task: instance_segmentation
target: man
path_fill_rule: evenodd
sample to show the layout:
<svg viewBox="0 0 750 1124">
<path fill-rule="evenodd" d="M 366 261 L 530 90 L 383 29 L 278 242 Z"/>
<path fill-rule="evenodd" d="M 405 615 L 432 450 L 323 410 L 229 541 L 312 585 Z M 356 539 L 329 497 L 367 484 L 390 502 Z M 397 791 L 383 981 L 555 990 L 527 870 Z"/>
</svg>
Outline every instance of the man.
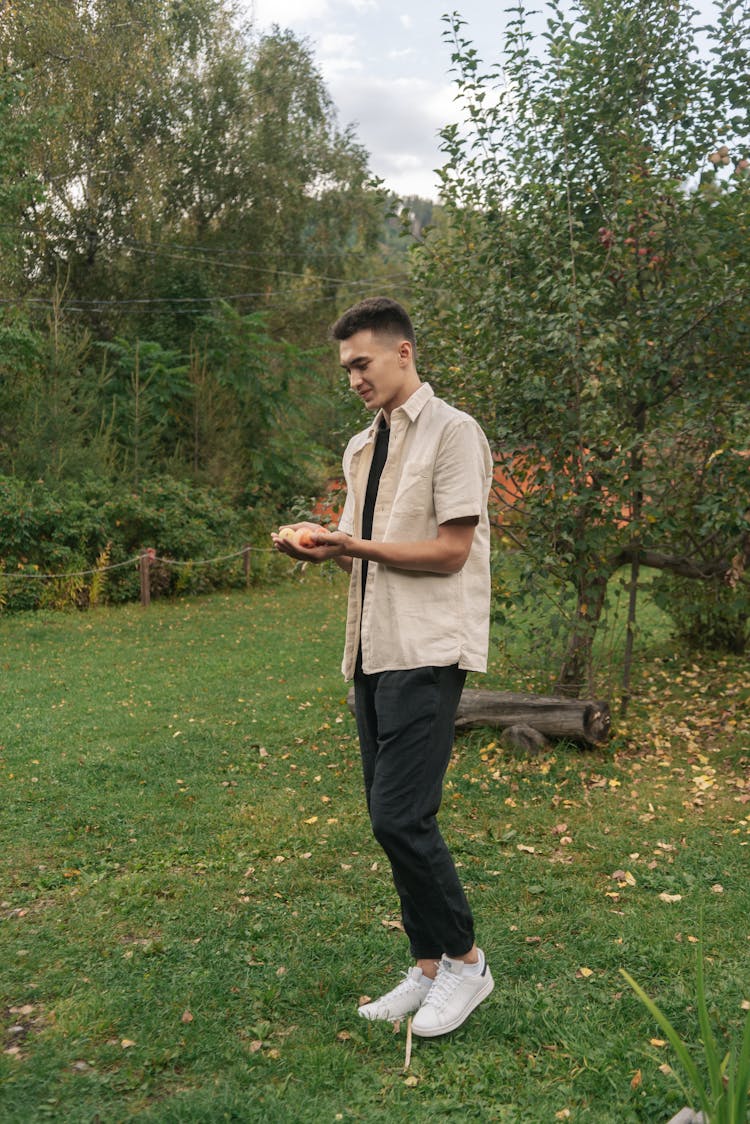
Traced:
<svg viewBox="0 0 750 1124">
<path fill-rule="evenodd" d="M 358 1008 L 362 1017 L 395 1021 L 413 1013 L 412 1033 L 428 1038 L 456 1030 L 495 986 L 482 951 L 476 946 L 472 913 L 436 819 L 453 744 L 455 716 L 467 671 L 486 671 L 489 624 L 489 531 L 487 504 L 493 466 L 487 441 L 475 420 L 438 399 L 417 373 L 415 331 L 403 306 L 388 298 L 369 298 L 346 311 L 330 329 L 351 387 L 375 419 L 349 442 L 342 461 L 348 494 L 337 532 L 329 532 L 306 522 L 314 545 L 304 547 L 291 539 L 272 535 L 276 548 L 296 558 L 319 562 L 332 557 L 351 575 L 342 672 L 354 680 L 356 713 L 368 809 L 374 834 L 389 858 L 415 965 L 392 991 Z"/>
</svg>

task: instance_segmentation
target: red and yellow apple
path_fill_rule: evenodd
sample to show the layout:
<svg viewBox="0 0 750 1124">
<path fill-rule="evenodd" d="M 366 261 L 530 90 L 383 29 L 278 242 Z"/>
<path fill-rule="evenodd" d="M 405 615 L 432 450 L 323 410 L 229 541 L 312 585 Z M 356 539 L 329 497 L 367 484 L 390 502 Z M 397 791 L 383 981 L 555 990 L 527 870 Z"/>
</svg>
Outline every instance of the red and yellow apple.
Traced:
<svg viewBox="0 0 750 1124">
<path fill-rule="evenodd" d="M 291 545 L 297 548 L 313 548 L 316 544 L 311 529 L 304 527 L 296 529 L 290 526 L 282 526 L 278 533 L 280 539 L 289 541 Z"/>
</svg>

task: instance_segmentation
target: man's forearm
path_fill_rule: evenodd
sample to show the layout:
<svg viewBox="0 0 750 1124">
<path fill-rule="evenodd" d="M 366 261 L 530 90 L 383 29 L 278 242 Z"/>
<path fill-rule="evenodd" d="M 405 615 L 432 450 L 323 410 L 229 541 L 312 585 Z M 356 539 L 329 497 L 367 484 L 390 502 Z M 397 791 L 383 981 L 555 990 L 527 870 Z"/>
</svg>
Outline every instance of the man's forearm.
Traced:
<svg viewBox="0 0 750 1124">
<path fill-rule="evenodd" d="M 440 525 L 434 538 L 415 541 L 381 541 L 358 538 L 343 532 L 326 530 L 305 525 L 309 530 L 315 546 L 305 547 L 294 545 L 277 535 L 273 536 L 276 547 L 295 558 L 319 562 L 332 559 L 347 573 L 351 572 L 353 559 L 358 558 L 403 570 L 441 574 L 454 574 L 461 570 L 469 555 L 477 521 L 474 516 L 450 521 Z"/>
<path fill-rule="evenodd" d="M 446 534 L 439 533 L 437 538 L 412 542 L 383 542 L 350 538 L 346 550 L 350 558 L 356 557 L 400 569 L 440 574 L 453 574 L 461 570 L 469 553 L 473 531 L 473 525 L 468 533 Z"/>
</svg>

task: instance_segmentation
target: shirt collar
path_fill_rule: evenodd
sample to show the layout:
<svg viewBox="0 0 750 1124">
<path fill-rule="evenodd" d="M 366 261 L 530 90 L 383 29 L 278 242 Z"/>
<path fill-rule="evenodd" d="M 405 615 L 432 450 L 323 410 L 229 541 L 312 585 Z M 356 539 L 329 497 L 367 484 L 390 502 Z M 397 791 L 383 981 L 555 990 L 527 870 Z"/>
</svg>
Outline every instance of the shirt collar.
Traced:
<svg viewBox="0 0 750 1124">
<path fill-rule="evenodd" d="M 392 412 L 391 423 L 396 414 L 403 411 L 407 417 L 409 422 L 413 423 L 417 418 L 427 403 L 435 395 L 430 383 L 423 382 L 419 387 L 402 405 Z M 369 436 L 374 438 L 384 417 L 384 413 L 381 408 L 374 418 L 369 431 Z"/>
</svg>

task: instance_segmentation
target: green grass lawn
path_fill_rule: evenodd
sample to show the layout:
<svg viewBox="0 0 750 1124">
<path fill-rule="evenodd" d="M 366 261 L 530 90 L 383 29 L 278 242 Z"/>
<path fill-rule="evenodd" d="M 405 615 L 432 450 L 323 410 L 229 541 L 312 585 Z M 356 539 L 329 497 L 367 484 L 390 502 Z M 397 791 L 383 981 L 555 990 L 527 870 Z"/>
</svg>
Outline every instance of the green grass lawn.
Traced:
<svg viewBox="0 0 750 1124">
<path fill-rule="evenodd" d="M 345 601 L 344 581 L 317 571 L 270 588 L 150 606 L 0 618 L 0 1119 L 6 1124 L 40 1121 L 281 1122 L 470 1120 L 538 1124 L 563 1120 L 593 1124 L 660 1124 L 687 1101 L 667 1067 L 676 1062 L 653 1021 L 619 975 L 626 967 L 696 1047 L 695 958 L 702 919 L 709 996 L 717 1028 L 736 1038 L 750 994 L 750 660 L 675 657 L 663 637 L 639 653 L 632 714 L 605 750 L 560 747 L 531 761 L 502 753 L 490 729 L 458 737 L 441 822 L 461 868 L 496 982 L 495 992 L 459 1031 L 445 1039 L 415 1040 L 411 1066 L 404 1071 L 405 1031 L 359 1019 L 357 1001 L 393 985 L 408 964 L 386 863 L 369 833 L 361 797 L 356 735 L 339 669 Z M 488 685 L 518 687 L 523 635 L 516 633 L 512 669 L 505 644 L 496 649 Z"/>
</svg>

